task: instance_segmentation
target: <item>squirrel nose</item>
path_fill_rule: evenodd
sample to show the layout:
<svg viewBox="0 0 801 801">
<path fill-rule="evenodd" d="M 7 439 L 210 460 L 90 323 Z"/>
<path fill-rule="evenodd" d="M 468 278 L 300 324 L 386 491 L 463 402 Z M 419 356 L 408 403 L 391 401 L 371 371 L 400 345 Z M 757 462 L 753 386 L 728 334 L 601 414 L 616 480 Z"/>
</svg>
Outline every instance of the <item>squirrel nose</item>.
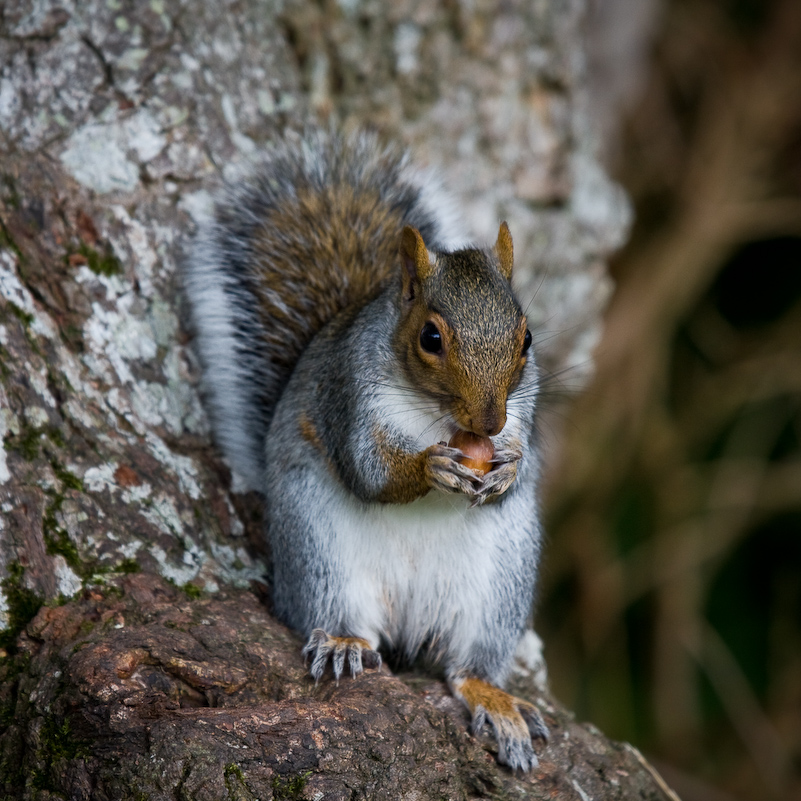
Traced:
<svg viewBox="0 0 801 801">
<path fill-rule="evenodd" d="M 486 409 L 479 419 L 473 419 L 473 432 L 480 436 L 487 437 L 496 435 L 502 430 L 506 422 L 506 416 L 505 409 Z"/>
</svg>

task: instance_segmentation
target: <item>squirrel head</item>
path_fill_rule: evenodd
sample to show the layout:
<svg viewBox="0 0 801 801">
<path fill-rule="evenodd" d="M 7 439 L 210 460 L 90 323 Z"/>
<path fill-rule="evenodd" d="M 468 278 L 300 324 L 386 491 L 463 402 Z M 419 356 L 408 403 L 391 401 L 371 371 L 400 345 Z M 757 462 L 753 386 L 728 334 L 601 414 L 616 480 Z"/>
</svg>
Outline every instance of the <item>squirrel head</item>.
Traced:
<svg viewBox="0 0 801 801">
<path fill-rule="evenodd" d="M 442 409 L 450 414 L 459 427 L 483 437 L 498 434 L 506 424 L 506 406 L 509 393 L 518 385 L 532 341 L 525 317 L 512 290 L 513 245 L 508 226 L 503 222 L 493 249 L 468 248 L 450 253 L 437 253 L 428 250 L 419 232 L 410 226 L 403 228 L 400 247 L 402 282 L 401 316 L 396 333 L 395 348 L 411 382 L 440 401 Z"/>
</svg>

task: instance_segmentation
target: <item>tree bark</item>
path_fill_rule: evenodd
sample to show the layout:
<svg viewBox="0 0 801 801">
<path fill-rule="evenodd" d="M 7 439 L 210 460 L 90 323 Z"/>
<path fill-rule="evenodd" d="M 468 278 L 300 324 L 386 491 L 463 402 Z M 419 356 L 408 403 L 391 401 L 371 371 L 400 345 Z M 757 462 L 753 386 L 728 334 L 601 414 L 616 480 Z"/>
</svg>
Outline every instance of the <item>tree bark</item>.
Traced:
<svg viewBox="0 0 801 801">
<path fill-rule="evenodd" d="M 303 668 L 298 638 L 270 617 L 263 604 L 251 592 L 227 590 L 202 598 L 192 598 L 155 575 L 141 574 L 123 578 L 110 588 L 88 590 L 67 605 L 43 607 L 20 638 L 15 658 L 6 661 L 2 701 L 11 721 L 2 738 L 2 778 L 6 797 L 92 799 L 405 799 L 532 798 L 665 799 L 671 796 L 632 747 L 611 743 L 591 726 L 578 724 L 534 685 L 526 665 L 519 663 L 514 683 L 517 691 L 535 698 L 551 730 L 551 743 L 541 751 L 541 765 L 530 775 L 517 777 L 494 761 L 490 741 L 468 735 L 466 715 L 441 682 L 423 674 L 392 675 L 386 668 L 337 683 L 326 678 L 316 686 Z"/>
<path fill-rule="evenodd" d="M 536 699 L 553 733 L 536 772 L 521 778 L 496 765 L 489 742 L 468 735 L 466 715 L 437 679 L 421 674 L 370 673 L 350 681 L 313 683 L 306 677 L 297 637 L 271 618 L 259 499 L 241 492 L 213 448 L 196 388 L 197 370 L 183 321 L 177 271 L 184 244 L 220 175 L 243 170 L 261 145 L 286 128 L 322 119 L 346 129 L 368 125 L 410 146 L 422 163 L 437 164 L 464 211 L 467 234 L 489 240 L 503 217 L 515 235 L 522 292 L 535 296 L 529 319 L 561 332 L 539 351 L 549 370 L 586 362 L 609 288 L 602 259 L 624 236 L 628 206 L 597 165 L 584 108 L 580 2 L 495 4 L 307 2 L 162 2 L 158 0 L 55 2 L 7 2 L 0 13 L 0 373 L 0 555 L 2 646 L 0 713 L 0 782 L 8 799 L 262 798 L 666 798 L 667 789 L 631 747 L 612 744 L 591 727 L 578 725 L 535 683 L 532 663 L 520 662 L 515 690 Z"/>
</svg>

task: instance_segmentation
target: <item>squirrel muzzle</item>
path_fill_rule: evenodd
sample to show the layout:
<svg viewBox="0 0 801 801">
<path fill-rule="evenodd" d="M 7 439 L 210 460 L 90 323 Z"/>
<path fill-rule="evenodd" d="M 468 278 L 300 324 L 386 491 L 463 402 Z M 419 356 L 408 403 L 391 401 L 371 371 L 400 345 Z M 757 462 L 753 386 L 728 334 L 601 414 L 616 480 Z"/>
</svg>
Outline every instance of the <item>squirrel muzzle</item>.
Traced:
<svg viewBox="0 0 801 801">
<path fill-rule="evenodd" d="M 460 426 L 481 437 L 488 437 L 498 435 L 503 429 L 507 421 L 506 408 L 506 396 L 491 401 L 473 405 L 467 402 L 461 414 L 455 414 L 456 419 Z"/>
<path fill-rule="evenodd" d="M 494 436 L 501 432 L 506 422 L 506 414 L 505 409 L 499 409 L 493 408 L 486 410 L 478 419 L 473 421 L 473 432 L 481 436 Z"/>
</svg>

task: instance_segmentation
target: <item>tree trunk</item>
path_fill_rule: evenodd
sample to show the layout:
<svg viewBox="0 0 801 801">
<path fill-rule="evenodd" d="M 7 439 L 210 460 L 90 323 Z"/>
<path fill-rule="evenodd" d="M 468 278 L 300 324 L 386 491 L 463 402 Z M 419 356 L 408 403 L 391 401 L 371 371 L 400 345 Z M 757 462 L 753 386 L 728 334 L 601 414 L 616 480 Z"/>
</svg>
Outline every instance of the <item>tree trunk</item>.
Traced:
<svg viewBox="0 0 801 801">
<path fill-rule="evenodd" d="M 213 447 L 196 388 L 197 370 L 183 326 L 176 270 L 194 216 L 208 206 L 209 191 L 281 130 L 322 118 L 346 129 L 368 125 L 410 146 L 420 162 L 436 164 L 464 210 L 467 234 L 490 240 L 500 218 L 510 221 L 524 293 L 535 295 L 529 319 L 559 333 L 540 354 L 549 370 L 587 362 L 608 290 L 602 259 L 624 234 L 628 206 L 595 162 L 584 106 L 580 19 L 584 2 L 494 4 L 323 2 L 109 0 L 10 2 L 0 12 L 0 372 L 0 509 L 0 616 L 4 631 L 0 707 L 0 781 L 7 799 L 472 798 L 665 798 L 669 792 L 632 747 L 612 744 L 591 727 L 578 725 L 534 682 L 533 662 L 522 650 L 515 690 L 537 700 L 553 734 L 534 775 L 519 777 L 496 765 L 488 742 L 468 735 L 466 715 L 434 677 L 369 672 L 352 681 L 312 683 L 305 675 L 298 638 L 271 618 L 259 499 L 240 492 Z"/>
</svg>

